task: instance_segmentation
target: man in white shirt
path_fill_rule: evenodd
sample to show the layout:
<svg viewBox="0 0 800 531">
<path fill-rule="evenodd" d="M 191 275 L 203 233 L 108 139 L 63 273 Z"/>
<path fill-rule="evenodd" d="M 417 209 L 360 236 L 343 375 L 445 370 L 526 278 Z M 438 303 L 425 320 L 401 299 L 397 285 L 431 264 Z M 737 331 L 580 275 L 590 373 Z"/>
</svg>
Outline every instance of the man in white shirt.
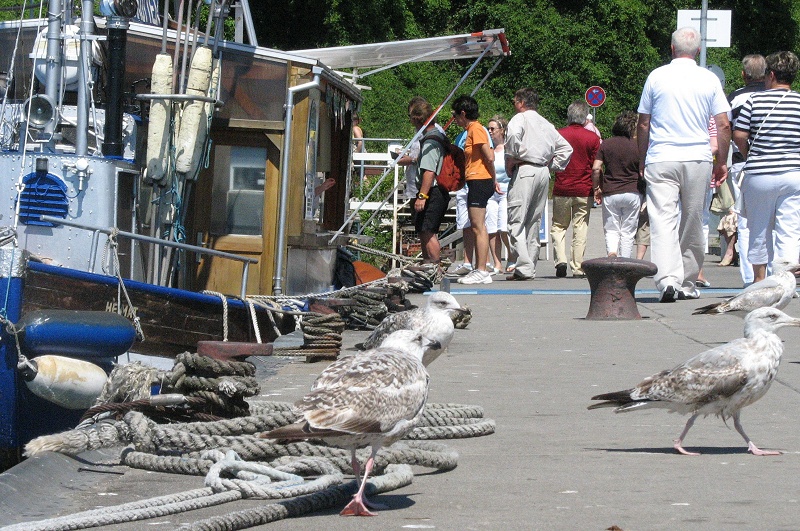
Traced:
<svg viewBox="0 0 800 531">
<path fill-rule="evenodd" d="M 700 49 L 701 35 L 695 28 L 685 27 L 673 32 L 671 45 L 673 61 L 654 70 L 648 77 L 641 96 L 637 128 L 640 159 L 640 170 L 647 184 L 647 204 L 651 227 L 651 260 L 659 267 L 654 279 L 662 302 L 673 302 L 677 299 L 690 299 L 700 297 L 695 284 L 704 261 L 703 215 L 705 199 L 709 186 L 722 184 L 727 176 L 727 155 L 730 143 L 731 130 L 727 114 L 730 108 L 718 78 L 708 70 L 697 65 L 695 59 Z M 716 160 L 712 156 L 708 126 L 711 116 L 717 125 L 718 153 Z"/>
<path fill-rule="evenodd" d="M 550 170 L 564 171 L 572 154 L 572 147 L 558 132 L 554 126 L 537 112 L 539 96 L 532 88 L 522 88 L 515 93 L 514 104 L 517 113 L 508 123 L 505 146 L 506 170 L 511 177 L 508 189 L 508 227 L 511 244 L 518 256 L 515 271 L 506 280 L 530 280 L 534 278 L 540 249 L 539 230 L 542 214 L 547 205 Z"/>
</svg>

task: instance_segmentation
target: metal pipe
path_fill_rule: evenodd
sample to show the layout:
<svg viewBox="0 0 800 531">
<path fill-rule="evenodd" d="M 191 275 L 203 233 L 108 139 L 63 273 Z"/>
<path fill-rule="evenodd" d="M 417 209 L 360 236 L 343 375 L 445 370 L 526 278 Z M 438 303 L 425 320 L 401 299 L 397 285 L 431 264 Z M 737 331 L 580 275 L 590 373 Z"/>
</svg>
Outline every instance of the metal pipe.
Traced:
<svg viewBox="0 0 800 531">
<path fill-rule="evenodd" d="M 81 21 L 79 33 L 80 42 L 79 49 L 78 88 L 77 96 L 76 135 L 75 148 L 77 156 L 86 156 L 88 152 L 89 93 L 89 73 L 92 41 L 90 37 L 93 33 L 93 0 L 83 0 L 81 6 Z"/>
<path fill-rule="evenodd" d="M 181 73 L 180 82 L 177 89 L 181 92 L 185 91 L 186 70 L 188 65 L 187 57 L 191 39 L 191 26 L 192 0 L 189 0 L 188 6 L 186 10 L 185 35 L 185 41 L 184 39 L 181 67 Z"/>
<path fill-rule="evenodd" d="M 175 48 L 174 46 L 173 63 L 174 66 L 172 84 L 174 91 L 177 81 L 178 72 L 177 68 L 180 51 L 181 41 L 180 34 L 182 29 L 181 26 L 183 18 L 184 0 L 179 0 L 177 19 L 178 27 L 176 31 Z"/>
<path fill-rule="evenodd" d="M 125 61 L 127 35 L 129 21 L 123 17 L 115 16 L 108 19 L 109 76 L 106 93 L 107 97 L 104 131 L 104 140 L 101 148 L 105 157 L 120 157 L 123 153 L 122 131 L 123 109 Z"/>
<path fill-rule="evenodd" d="M 282 294 L 285 239 L 289 181 L 289 166 L 294 98 L 295 93 L 321 87 L 321 79 L 320 72 L 315 66 L 313 81 L 292 87 L 287 90 L 287 97 L 285 107 L 286 115 L 285 119 L 283 144 L 281 158 L 281 175 L 276 247 L 275 262 L 275 270 L 273 276 L 273 294 L 278 295 Z"/>
<path fill-rule="evenodd" d="M 162 246 L 181 249 L 201 254 L 215 256 L 241 262 L 243 263 L 243 273 L 241 293 L 242 298 L 245 298 L 247 285 L 247 274 L 249 270 L 249 264 L 258 264 L 258 259 L 251 258 L 204 247 L 164 240 L 139 234 L 123 231 L 118 231 L 115 233 L 119 236 L 154 244 L 158 246 Z M 39 219 L 58 225 L 64 225 L 110 235 L 114 232 L 110 229 L 91 226 L 59 218 L 43 215 Z"/>
<path fill-rule="evenodd" d="M 59 101 L 60 83 L 62 75 L 62 41 L 61 37 L 63 16 L 63 9 L 61 0 L 50 0 L 48 7 L 48 24 L 47 33 L 46 56 L 44 60 L 46 64 L 45 93 L 55 105 Z M 51 120 L 44 129 L 45 133 L 51 136 L 51 144 L 53 143 L 52 138 L 52 134 L 55 130 L 55 120 Z"/>
<path fill-rule="evenodd" d="M 164 7 L 162 19 L 162 35 L 161 50 L 161 54 L 166 54 L 167 46 L 168 25 L 169 15 L 169 11 L 168 7 L 169 3 L 167 0 L 164 0 Z"/>
<path fill-rule="evenodd" d="M 258 43 L 256 34 L 253 22 L 248 0 L 240 0 L 240 6 L 242 7 L 244 22 L 248 35 L 249 43 L 253 46 L 257 47 Z"/>
<path fill-rule="evenodd" d="M 200 101 L 217 105 L 219 102 L 216 98 L 189 94 L 138 94 L 135 98 L 142 101 L 158 100 L 181 101 L 189 101 L 187 102 Z"/>
<path fill-rule="evenodd" d="M 128 238 L 173 248 L 177 248 L 197 253 L 210 255 L 242 262 L 246 262 L 254 264 L 258 263 L 258 259 L 243 256 L 225 252 L 214 249 L 160 239 L 126 231 L 117 231 L 118 235 Z M 107 229 L 74 222 L 65 219 L 43 215 L 39 218 L 44 221 L 59 225 L 69 226 L 97 232 L 109 235 L 114 231 Z"/>
</svg>

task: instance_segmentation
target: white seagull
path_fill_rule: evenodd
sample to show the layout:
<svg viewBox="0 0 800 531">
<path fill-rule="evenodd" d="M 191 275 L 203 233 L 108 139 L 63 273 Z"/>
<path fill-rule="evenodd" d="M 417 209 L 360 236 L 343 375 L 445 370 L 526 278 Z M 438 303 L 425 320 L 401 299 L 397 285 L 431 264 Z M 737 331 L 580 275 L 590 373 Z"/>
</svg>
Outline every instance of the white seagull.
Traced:
<svg viewBox="0 0 800 531">
<path fill-rule="evenodd" d="M 778 262 L 774 264 L 774 274 L 750 285 L 737 295 L 724 301 L 697 308 L 692 314 L 716 314 L 739 310 L 750 311 L 764 307 L 773 307 L 781 310 L 786 307 L 796 292 L 796 281 L 795 272 L 800 271 L 800 263 Z"/>
<path fill-rule="evenodd" d="M 368 502 L 364 494 L 367 479 L 372 471 L 375 457 L 381 447 L 390 445 L 410 432 L 421 417 L 427 397 L 429 376 L 422 363 L 424 348 L 435 343 L 413 330 L 400 330 L 391 334 L 387 346 L 341 358 L 327 367 L 314 382 L 311 391 L 295 403 L 304 420 L 261 434 L 265 438 L 284 440 L 321 439 L 334 446 L 350 449 L 353 469 L 356 479 L 360 477 L 360 468 L 356 456 L 356 448 L 371 446 L 371 454 L 364 465 L 364 474 L 357 493 L 340 514 L 347 516 L 374 516 L 368 507 L 385 508 Z"/>
<path fill-rule="evenodd" d="M 750 313 L 745 317 L 744 337 L 703 352 L 671 370 L 667 370 L 645 379 L 632 389 L 594 396 L 591 400 L 601 400 L 605 402 L 591 405 L 588 409 L 615 407 L 615 413 L 655 407 L 691 415 L 679 437 L 674 442 L 674 448 L 680 453 L 686 455 L 699 455 L 686 451 L 682 446 L 683 440 L 699 415 L 715 414 L 725 420 L 733 416 L 734 427 L 748 444 L 748 451 L 755 455 L 777 455 L 781 452 L 766 451 L 759 449 L 746 435 L 740 423 L 740 410 L 756 401 L 765 395 L 776 375 L 783 349 L 781 339 L 774 333 L 780 328 L 787 326 L 800 326 L 800 319 L 792 318 L 776 308 L 761 308 Z"/>
<path fill-rule="evenodd" d="M 434 348 L 430 347 L 426 349 L 422 362 L 426 367 L 438 357 L 447 347 L 453 338 L 454 332 L 453 317 L 459 315 L 465 311 L 450 293 L 440 291 L 432 294 L 428 299 L 426 307 L 390 314 L 376 327 L 363 343 L 355 346 L 362 350 L 375 348 L 382 344 L 388 335 L 397 330 L 415 330 L 427 338 L 439 343 L 440 347 Z"/>
</svg>

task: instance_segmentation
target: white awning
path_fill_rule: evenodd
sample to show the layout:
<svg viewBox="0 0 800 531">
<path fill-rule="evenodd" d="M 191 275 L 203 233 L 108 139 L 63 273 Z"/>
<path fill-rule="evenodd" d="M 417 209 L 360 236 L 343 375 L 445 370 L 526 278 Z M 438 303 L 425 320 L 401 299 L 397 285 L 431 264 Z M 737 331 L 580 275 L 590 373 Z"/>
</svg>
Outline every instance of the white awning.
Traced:
<svg viewBox="0 0 800 531">
<path fill-rule="evenodd" d="M 339 47 L 295 50 L 290 53 L 315 58 L 332 69 L 353 68 L 377 68 L 381 70 L 410 62 L 462 59 L 479 57 L 487 48 L 491 48 L 486 55 L 498 56 L 511 54 L 503 29 L 492 29 L 470 34 L 438 37 Z M 361 78 L 368 73 L 360 73 Z"/>
</svg>

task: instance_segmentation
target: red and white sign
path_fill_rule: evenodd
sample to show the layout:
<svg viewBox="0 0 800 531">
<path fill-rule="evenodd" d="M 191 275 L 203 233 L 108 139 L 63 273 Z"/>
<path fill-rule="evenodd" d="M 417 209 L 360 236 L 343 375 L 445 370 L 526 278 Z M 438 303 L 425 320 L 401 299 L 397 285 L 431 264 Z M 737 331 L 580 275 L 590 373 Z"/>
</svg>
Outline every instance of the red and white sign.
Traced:
<svg viewBox="0 0 800 531">
<path fill-rule="evenodd" d="M 604 89 L 598 86 L 593 86 L 588 88 L 585 95 L 586 101 L 590 107 L 599 107 L 605 102 L 606 96 Z"/>
</svg>

